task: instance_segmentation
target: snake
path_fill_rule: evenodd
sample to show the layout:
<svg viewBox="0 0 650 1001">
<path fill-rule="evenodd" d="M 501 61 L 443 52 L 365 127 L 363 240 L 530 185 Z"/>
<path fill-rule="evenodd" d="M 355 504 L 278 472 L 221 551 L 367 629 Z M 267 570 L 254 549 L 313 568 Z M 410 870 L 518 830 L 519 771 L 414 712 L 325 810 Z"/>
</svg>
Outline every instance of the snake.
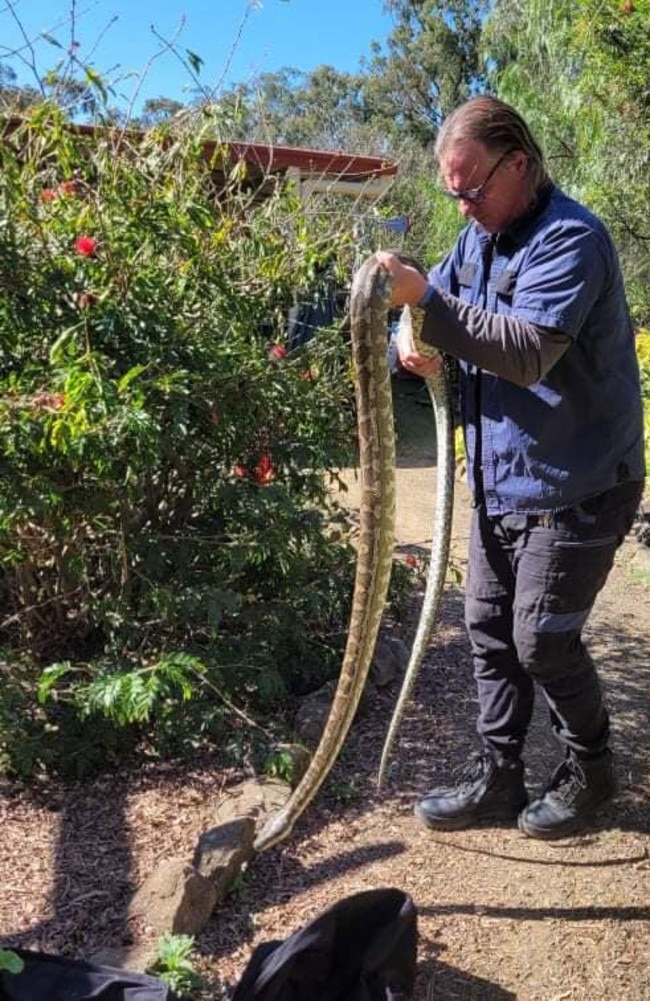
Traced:
<svg viewBox="0 0 650 1001">
<path fill-rule="evenodd" d="M 396 452 L 391 381 L 387 361 L 388 322 L 393 278 L 373 254 L 360 265 L 353 278 L 350 302 L 351 340 L 354 367 L 361 492 L 356 570 L 349 627 L 338 683 L 324 730 L 306 772 L 283 807 L 268 818 L 254 841 L 255 853 L 263 852 L 287 837 L 321 787 L 338 756 L 354 719 L 372 662 L 388 593 L 393 561 L 396 502 L 395 459 Z M 432 550 L 421 615 L 401 688 L 386 737 L 379 772 L 379 785 L 385 772 L 390 752 L 418 673 L 436 617 L 448 561 L 453 503 L 453 422 L 446 370 L 442 364 L 436 373 L 425 380 L 431 396 L 438 438 L 438 485 L 434 519 Z M 436 350 L 420 340 L 423 311 L 404 307 L 399 323 L 410 324 L 417 350 L 432 356 Z M 402 263 L 418 266 L 411 258 L 398 254 Z"/>
</svg>

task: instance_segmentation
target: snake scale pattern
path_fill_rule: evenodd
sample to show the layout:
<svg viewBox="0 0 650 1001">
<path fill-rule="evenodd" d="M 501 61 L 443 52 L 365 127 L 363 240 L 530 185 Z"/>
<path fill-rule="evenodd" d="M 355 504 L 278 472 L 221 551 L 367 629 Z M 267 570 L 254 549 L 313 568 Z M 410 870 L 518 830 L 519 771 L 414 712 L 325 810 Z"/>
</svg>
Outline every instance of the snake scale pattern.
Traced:
<svg viewBox="0 0 650 1001">
<path fill-rule="evenodd" d="M 361 490 L 360 527 L 355 584 L 347 642 L 338 683 L 328 720 L 309 767 L 285 806 L 267 820 L 253 845 L 258 853 L 271 848 L 288 835 L 321 786 L 337 758 L 358 707 L 374 652 L 391 576 L 395 529 L 395 443 L 391 386 L 387 362 L 387 324 L 391 290 L 391 277 L 372 255 L 361 265 L 354 277 L 351 299 L 352 350 L 355 369 Z M 453 500 L 453 430 L 449 393 L 444 369 L 427 381 L 432 398 L 438 434 L 438 486 L 431 561 L 423 608 L 405 678 L 388 733 L 380 767 L 380 781 L 433 626 L 446 571 Z M 431 354 L 432 349 L 418 342 L 419 311 L 404 309 L 402 322 L 410 322 L 418 349 Z M 410 258 L 402 258 L 405 263 L 414 264 Z"/>
</svg>

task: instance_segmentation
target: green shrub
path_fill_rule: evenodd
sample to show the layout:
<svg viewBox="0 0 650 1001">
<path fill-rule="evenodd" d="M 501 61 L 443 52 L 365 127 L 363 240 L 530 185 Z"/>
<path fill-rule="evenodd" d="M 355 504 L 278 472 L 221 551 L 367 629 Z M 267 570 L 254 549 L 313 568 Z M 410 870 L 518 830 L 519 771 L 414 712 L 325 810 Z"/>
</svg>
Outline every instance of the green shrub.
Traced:
<svg viewBox="0 0 650 1001">
<path fill-rule="evenodd" d="M 353 558 L 344 521 L 329 499 L 328 472 L 351 457 L 351 385 L 345 345 L 339 331 L 323 332 L 305 347 L 287 354 L 283 340 L 287 310 L 296 293 L 309 288 L 320 265 L 344 249 L 344 237 L 307 215 L 290 195 L 277 192 L 261 203 L 242 187 L 243 167 L 230 168 L 217 143 L 213 163 L 221 161 L 227 181 L 217 191 L 204 152 L 211 122 L 196 116 L 174 134 L 154 130 L 136 139 L 125 133 L 81 135 L 67 129 L 58 109 L 42 104 L 24 127 L 0 143 L 0 577 L 3 708 L 0 733 L 6 766 L 29 771 L 70 738 L 70 727 L 97 739 L 97 716 L 105 716 L 107 747 L 122 726 L 154 746 L 194 746 L 223 737 L 224 707 L 230 697 L 253 711 L 278 705 L 291 692 L 317 684 L 336 667 L 347 619 Z M 41 704 L 35 700 L 37 676 L 49 666 L 40 687 Z M 39 756 L 37 737 L 53 734 Z"/>
<path fill-rule="evenodd" d="M 170 987 L 180 999 L 190 999 L 196 996 L 202 985 L 202 979 L 195 970 L 191 955 L 195 944 L 193 936 L 180 934 L 164 933 L 158 941 L 155 959 L 148 972 L 156 976 Z"/>
</svg>

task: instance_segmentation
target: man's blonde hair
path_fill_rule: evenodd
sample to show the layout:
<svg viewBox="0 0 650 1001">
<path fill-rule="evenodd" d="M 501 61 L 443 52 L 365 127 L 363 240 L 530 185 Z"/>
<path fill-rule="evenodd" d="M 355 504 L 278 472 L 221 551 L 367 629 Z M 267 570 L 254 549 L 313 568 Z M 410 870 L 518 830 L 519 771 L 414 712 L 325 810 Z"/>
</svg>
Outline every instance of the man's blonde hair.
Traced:
<svg viewBox="0 0 650 1001">
<path fill-rule="evenodd" d="M 514 108 L 497 98 L 489 96 L 481 96 L 470 100 L 457 108 L 447 117 L 438 134 L 433 151 L 439 164 L 453 148 L 469 140 L 479 141 L 489 150 L 502 155 L 510 150 L 521 150 L 529 157 L 528 178 L 534 191 L 539 190 L 549 179 L 542 151 L 523 118 Z"/>
</svg>

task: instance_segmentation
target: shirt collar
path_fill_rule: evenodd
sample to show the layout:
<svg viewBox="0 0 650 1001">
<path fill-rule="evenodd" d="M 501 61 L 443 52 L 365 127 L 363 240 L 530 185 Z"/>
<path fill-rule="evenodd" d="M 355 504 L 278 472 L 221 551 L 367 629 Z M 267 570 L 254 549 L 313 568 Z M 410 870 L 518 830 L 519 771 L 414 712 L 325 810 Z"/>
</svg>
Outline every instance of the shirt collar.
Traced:
<svg viewBox="0 0 650 1001">
<path fill-rule="evenodd" d="M 553 194 L 556 189 L 553 182 L 549 182 L 540 189 L 534 202 L 523 215 L 518 218 L 505 230 L 497 235 L 496 242 L 497 250 L 504 252 L 515 249 L 524 242 L 542 215 L 546 210 Z"/>
</svg>

